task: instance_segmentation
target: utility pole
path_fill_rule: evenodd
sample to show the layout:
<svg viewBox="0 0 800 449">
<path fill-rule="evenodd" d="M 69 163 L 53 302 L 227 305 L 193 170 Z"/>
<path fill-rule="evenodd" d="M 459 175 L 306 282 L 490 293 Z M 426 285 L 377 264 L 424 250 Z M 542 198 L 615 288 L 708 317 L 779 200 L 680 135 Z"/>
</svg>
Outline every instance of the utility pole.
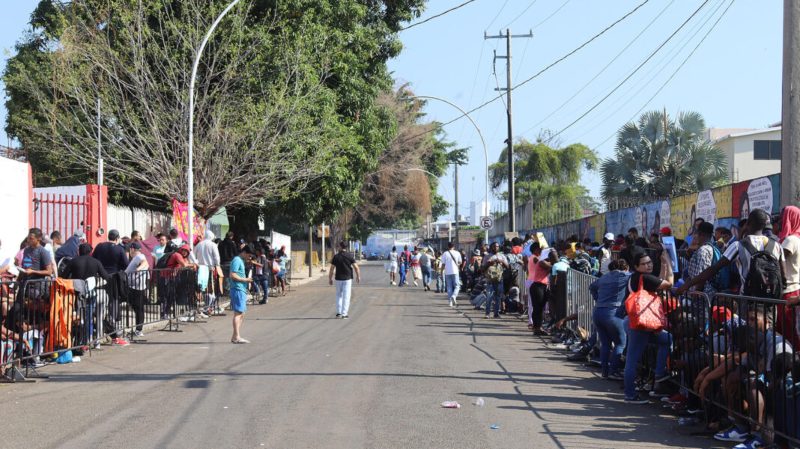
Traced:
<svg viewBox="0 0 800 449">
<path fill-rule="evenodd" d="M 326 271 L 326 264 L 327 260 L 326 259 L 325 240 L 326 236 L 326 226 L 324 220 L 321 227 L 322 228 L 321 249 L 321 253 L 322 267 L 321 271 L 324 272 Z"/>
<path fill-rule="evenodd" d="M 454 203 L 455 227 L 455 244 L 457 249 L 460 249 L 459 244 L 460 242 L 459 237 L 459 233 L 458 200 L 459 183 L 458 182 L 458 168 L 459 164 L 457 161 L 454 165 L 455 170 L 454 173 L 454 183 L 455 199 Z"/>
<path fill-rule="evenodd" d="M 509 224 L 509 232 L 516 232 L 515 211 L 515 180 L 513 160 L 513 142 L 512 119 L 512 87 L 511 40 L 514 38 L 533 38 L 532 29 L 528 34 L 520 35 L 512 35 L 510 29 L 506 29 L 505 35 L 501 32 L 497 35 L 490 36 L 484 33 L 484 39 L 495 39 L 506 38 L 506 56 L 493 55 L 495 59 L 506 59 L 507 65 L 507 86 L 504 88 L 496 88 L 497 91 L 506 91 L 507 95 L 506 110 L 507 108 L 507 129 L 508 133 L 506 142 L 507 146 L 508 184 L 508 202 Z"/>
<path fill-rule="evenodd" d="M 782 117 L 781 186 L 781 206 L 794 205 L 800 204 L 800 101 L 797 90 L 800 86 L 800 3 L 795 0 L 784 0 L 782 96 Z"/>
</svg>

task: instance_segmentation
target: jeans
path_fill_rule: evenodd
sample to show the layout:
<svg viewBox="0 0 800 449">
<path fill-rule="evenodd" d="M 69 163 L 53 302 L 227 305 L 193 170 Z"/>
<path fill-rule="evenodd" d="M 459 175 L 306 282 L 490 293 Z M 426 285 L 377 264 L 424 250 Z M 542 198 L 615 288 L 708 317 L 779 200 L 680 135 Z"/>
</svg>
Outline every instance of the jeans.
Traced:
<svg viewBox="0 0 800 449">
<path fill-rule="evenodd" d="M 504 287 L 502 281 L 496 284 L 490 283 L 486 284 L 486 316 L 489 316 L 490 312 L 493 312 L 495 316 L 499 315 L 500 304 L 504 297 Z"/>
<path fill-rule="evenodd" d="M 337 314 L 348 316 L 351 294 L 352 280 L 336 280 L 336 297 L 337 301 L 336 305 L 337 309 Z"/>
<path fill-rule="evenodd" d="M 261 291 L 263 295 L 262 301 L 266 302 L 269 298 L 269 282 L 267 277 L 263 275 L 256 275 L 254 279 L 254 283 Z"/>
<path fill-rule="evenodd" d="M 593 319 L 601 346 L 600 351 L 600 359 L 602 372 L 603 376 L 613 373 L 617 373 L 619 369 L 621 355 L 623 354 L 627 340 L 627 336 L 623 324 L 623 320 L 616 316 L 616 307 L 596 307 L 593 313 Z M 613 354 L 612 351 L 612 342 L 613 344 Z"/>
<path fill-rule="evenodd" d="M 399 278 L 398 286 L 402 286 L 407 283 L 406 282 L 407 268 L 405 264 L 404 263 L 400 263 L 399 270 L 400 280 Z"/>
<path fill-rule="evenodd" d="M 137 290 L 129 287 L 128 292 L 129 303 L 133 309 L 135 317 L 136 330 L 141 332 L 145 317 L 144 305 L 145 303 L 145 290 Z"/>
<path fill-rule="evenodd" d="M 666 372 L 666 365 L 672 342 L 672 337 L 668 332 L 664 331 L 656 332 L 642 331 L 628 328 L 627 353 L 626 363 L 624 375 L 624 389 L 626 398 L 632 398 L 636 396 L 635 385 L 635 381 L 638 364 L 649 342 L 658 346 L 655 374 L 657 378 L 663 376 Z"/>
<path fill-rule="evenodd" d="M 432 268 L 429 266 L 422 266 L 421 268 L 422 272 L 422 276 L 423 286 L 427 287 L 430 283 L 431 282 Z"/>
<path fill-rule="evenodd" d="M 459 279 L 457 274 L 449 274 L 445 275 L 445 279 L 446 289 L 448 296 L 450 300 L 456 299 L 459 292 L 460 284 Z"/>
<path fill-rule="evenodd" d="M 544 309 L 548 299 L 548 285 L 534 281 L 530 288 L 531 310 L 531 324 L 537 329 L 542 326 Z"/>
<path fill-rule="evenodd" d="M 436 288 L 436 292 L 439 293 L 443 292 L 445 287 L 444 283 L 443 274 L 440 272 L 436 272 L 435 275 Z"/>
</svg>

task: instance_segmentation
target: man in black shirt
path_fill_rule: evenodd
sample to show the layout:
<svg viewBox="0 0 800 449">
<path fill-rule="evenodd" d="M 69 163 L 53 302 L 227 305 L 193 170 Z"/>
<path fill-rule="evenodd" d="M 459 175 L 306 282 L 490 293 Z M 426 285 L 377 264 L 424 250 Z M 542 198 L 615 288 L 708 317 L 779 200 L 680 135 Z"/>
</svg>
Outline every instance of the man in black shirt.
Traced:
<svg viewBox="0 0 800 449">
<path fill-rule="evenodd" d="M 68 279 L 78 279 L 85 280 L 93 277 L 98 276 L 106 280 L 109 278 L 109 274 L 99 260 L 91 256 L 92 249 L 91 245 L 87 243 L 82 243 L 78 249 L 79 256 L 72 259 L 69 263 L 64 277 Z"/>
<path fill-rule="evenodd" d="M 129 262 L 125 249 L 119 243 L 119 232 L 116 230 L 110 230 L 108 236 L 108 241 L 98 244 L 94 250 L 93 257 L 100 261 L 100 262 L 109 274 L 113 274 L 126 269 Z"/>
<path fill-rule="evenodd" d="M 336 279 L 337 318 L 341 317 L 347 320 L 349 309 L 352 283 L 354 272 L 356 281 L 360 284 L 360 271 L 352 254 L 345 252 L 347 246 L 345 242 L 341 242 L 339 252 L 333 257 L 329 271 L 329 284 L 333 285 Z"/>
</svg>

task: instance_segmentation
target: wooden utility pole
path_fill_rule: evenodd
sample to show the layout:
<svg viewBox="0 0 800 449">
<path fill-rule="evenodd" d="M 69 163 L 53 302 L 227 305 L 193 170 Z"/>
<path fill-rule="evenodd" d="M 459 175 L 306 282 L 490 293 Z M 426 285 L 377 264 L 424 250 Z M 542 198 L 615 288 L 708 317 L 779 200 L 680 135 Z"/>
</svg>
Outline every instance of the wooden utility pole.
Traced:
<svg viewBox="0 0 800 449">
<path fill-rule="evenodd" d="M 516 232 L 515 213 L 515 179 L 513 159 L 513 142 L 512 119 L 512 87 L 511 42 L 512 38 L 533 38 L 532 30 L 528 34 L 520 35 L 512 35 L 507 28 L 505 34 L 501 32 L 497 35 L 490 36 L 485 33 L 484 39 L 495 39 L 506 38 L 506 56 L 498 56 L 495 51 L 494 59 L 506 59 L 507 65 L 507 86 L 504 88 L 496 88 L 497 91 L 506 91 L 507 97 L 506 105 L 507 113 L 507 138 L 506 142 L 507 146 L 508 184 L 508 202 L 509 224 L 509 232 Z"/>
<path fill-rule="evenodd" d="M 783 41 L 782 109 L 782 129 L 781 174 L 781 206 L 794 205 L 800 204 L 800 98 L 798 98 L 798 88 L 800 88 L 800 2 L 793 0 L 784 0 Z"/>
</svg>

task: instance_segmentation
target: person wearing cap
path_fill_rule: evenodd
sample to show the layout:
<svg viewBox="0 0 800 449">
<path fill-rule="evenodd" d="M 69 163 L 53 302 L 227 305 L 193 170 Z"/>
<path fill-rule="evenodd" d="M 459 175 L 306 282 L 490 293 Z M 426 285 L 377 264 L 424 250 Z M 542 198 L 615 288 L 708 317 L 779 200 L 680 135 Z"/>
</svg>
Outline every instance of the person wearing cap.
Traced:
<svg viewBox="0 0 800 449">
<path fill-rule="evenodd" d="M 597 253 L 599 257 L 600 261 L 600 274 L 605 274 L 610 272 L 609 265 L 612 260 L 611 248 L 614 241 L 614 234 L 609 232 L 604 235 L 603 241 L 603 245 L 599 249 Z"/>
<path fill-rule="evenodd" d="M 138 241 L 132 241 L 129 245 L 128 250 L 130 258 L 130 262 L 125 271 L 128 278 L 128 299 L 134 311 L 136 327 L 132 336 L 143 337 L 142 326 L 144 322 L 144 309 L 146 290 L 149 283 L 149 264 L 146 257 L 141 250 L 143 245 Z"/>
<path fill-rule="evenodd" d="M 353 255 L 346 251 L 347 245 L 344 241 L 339 243 L 339 252 L 332 258 L 329 273 L 329 284 L 334 286 L 334 279 L 336 282 L 336 298 L 337 318 L 348 319 L 353 277 L 355 276 L 356 282 L 360 284 L 360 270 Z"/>
<path fill-rule="evenodd" d="M 252 279 L 246 276 L 246 260 L 253 256 L 254 252 L 249 245 L 243 245 L 239 250 L 238 255 L 231 260 L 230 271 L 230 306 L 234 314 L 232 321 L 233 331 L 231 342 L 235 344 L 246 344 L 251 342 L 241 337 L 241 329 L 247 308 L 247 293 Z"/>
</svg>

